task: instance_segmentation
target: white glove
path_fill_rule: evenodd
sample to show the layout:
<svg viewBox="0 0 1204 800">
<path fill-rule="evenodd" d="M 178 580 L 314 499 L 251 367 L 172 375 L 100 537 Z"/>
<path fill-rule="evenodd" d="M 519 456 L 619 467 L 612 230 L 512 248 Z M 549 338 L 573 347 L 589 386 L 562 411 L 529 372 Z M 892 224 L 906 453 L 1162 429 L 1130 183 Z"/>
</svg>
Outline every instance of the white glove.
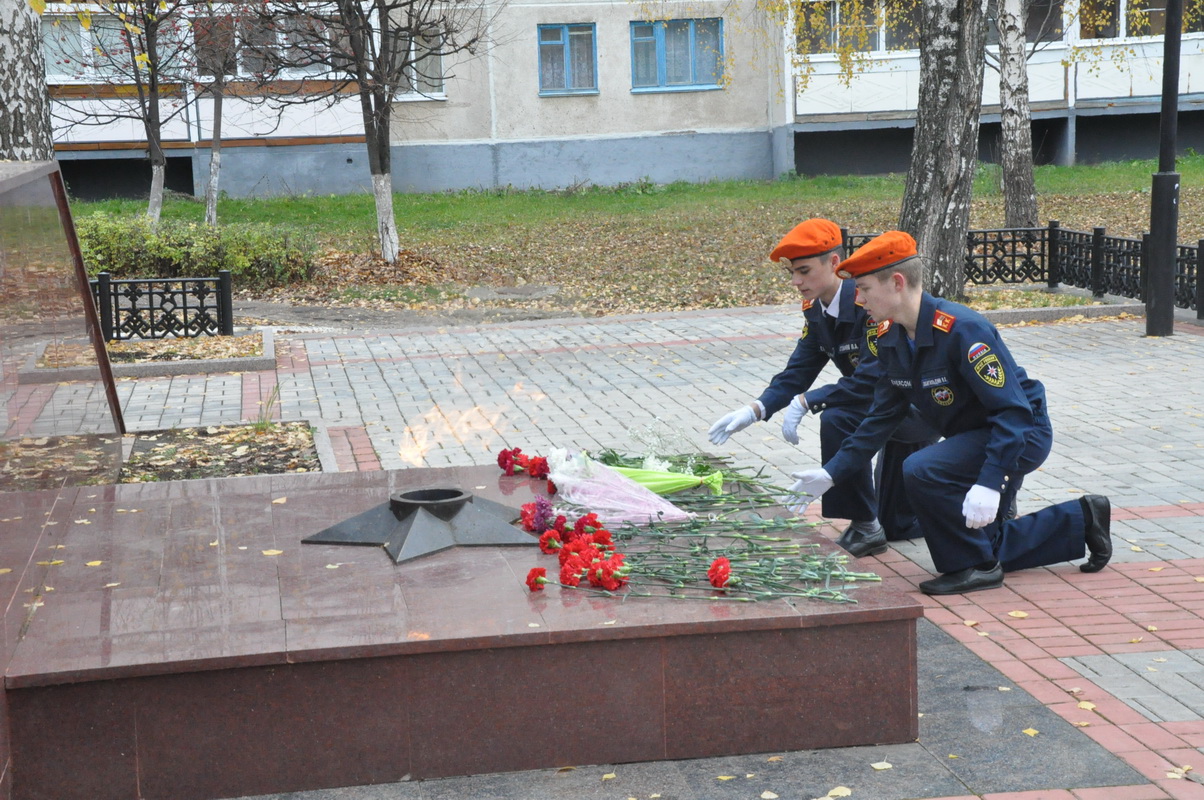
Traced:
<svg viewBox="0 0 1204 800">
<path fill-rule="evenodd" d="M 994 521 L 998 515 L 1001 498 L 1001 492 L 979 485 L 975 485 L 970 488 L 965 497 L 962 509 L 967 527 L 974 529 L 982 528 Z"/>
<path fill-rule="evenodd" d="M 797 433 L 797 429 L 808 409 L 806 401 L 801 394 L 794 397 L 784 412 L 782 424 L 782 436 L 788 442 L 795 445 L 799 444 L 799 437 Z"/>
<path fill-rule="evenodd" d="M 747 427 L 757 420 L 756 413 L 751 406 L 746 405 L 722 417 L 712 425 L 708 432 L 708 437 L 711 443 L 718 445 L 725 443 L 731 434 Z"/>
<path fill-rule="evenodd" d="M 790 488 L 791 495 L 787 498 L 788 509 L 798 515 L 802 514 L 811 502 L 818 498 L 834 485 L 834 481 L 826 470 L 820 468 L 810 470 L 795 472 L 790 475 L 797 480 Z"/>
</svg>

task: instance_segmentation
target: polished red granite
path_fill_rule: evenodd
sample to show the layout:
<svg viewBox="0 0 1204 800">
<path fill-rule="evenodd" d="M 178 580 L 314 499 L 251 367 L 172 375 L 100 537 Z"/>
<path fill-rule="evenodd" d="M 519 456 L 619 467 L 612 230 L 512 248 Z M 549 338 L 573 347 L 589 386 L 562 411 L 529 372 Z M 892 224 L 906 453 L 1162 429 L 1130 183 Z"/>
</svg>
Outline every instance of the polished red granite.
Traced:
<svg viewBox="0 0 1204 800">
<path fill-rule="evenodd" d="M 852 590 L 857 605 L 779 601 L 752 603 L 618 599 L 554 588 L 531 594 L 523 581 L 530 567 L 556 563 L 533 547 L 456 548 L 396 566 L 380 548 L 299 544 L 321 529 L 387 501 L 391 491 L 449 485 L 518 507 L 539 484 L 483 468 L 283 476 L 76 489 L 45 509 L 31 495 L 22 518 L 0 523 L 0 586 L 10 601 L 4 622 L 14 798 L 213 798 L 517 769 L 908 741 L 917 736 L 915 626 L 921 607 L 903 593 L 875 583 Z M 557 737 L 531 735 L 556 726 Z"/>
</svg>

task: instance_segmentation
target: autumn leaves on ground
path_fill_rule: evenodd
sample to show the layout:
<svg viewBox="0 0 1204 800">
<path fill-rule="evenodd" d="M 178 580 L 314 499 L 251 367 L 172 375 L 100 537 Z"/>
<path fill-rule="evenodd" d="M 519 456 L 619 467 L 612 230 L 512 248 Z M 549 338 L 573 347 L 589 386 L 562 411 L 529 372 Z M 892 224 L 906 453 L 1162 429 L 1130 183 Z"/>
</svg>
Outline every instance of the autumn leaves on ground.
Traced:
<svg viewBox="0 0 1204 800">
<path fill-rule="evenodd" d="M 373 214 L 370 196 L 308 197 L 222 201 L 221 220 L 266 222 L 313 236 L 320 252 L 318 276 L 311 283 L 257 295 L 260 299 L 387 308 L 455 308 L 473 306 L 512 306 L 589 314 L 605 314 L 770 304 L 795 300 L 793 290 L 766 257 L 779 237 L 805 217 L 828 216 L 855 233 L 873 233 L 896 226 L 904 181 L 897 175 L 804 178 L 665 186 L 640 183 L 622 187 L 556 192 L 497 191 L 395 196 L 396 214 L 405 253 L 395 266 L 374 258 Z M 1066 229 L 1087 230 L 1104 225 L 1112 235 L 1136 236 L 1149 228 L 1149 184 L 1153 161 L 1037 170 L 1041 221 L 1057 218 Z M 1204 157 L 1190 156 L 1179 162 L 1183 178 L 1179 241 L 1189 243 L 1204 235 L 1203 190 Z M 976 185 L 971 228 L 1001 227 L 1002 203 L 996 169 L 984 166 Z M 556 287 L 558 292 L 545 296 L 469 297 L 470 287 L 508 288 Z M 164 216 L 200 220 L 201 204 L 177 199 L 165 208 Z M 78 203 L 77 215 L 99 208 L 120 213 L 139 213 L 138 202 Z"/>
</svg>

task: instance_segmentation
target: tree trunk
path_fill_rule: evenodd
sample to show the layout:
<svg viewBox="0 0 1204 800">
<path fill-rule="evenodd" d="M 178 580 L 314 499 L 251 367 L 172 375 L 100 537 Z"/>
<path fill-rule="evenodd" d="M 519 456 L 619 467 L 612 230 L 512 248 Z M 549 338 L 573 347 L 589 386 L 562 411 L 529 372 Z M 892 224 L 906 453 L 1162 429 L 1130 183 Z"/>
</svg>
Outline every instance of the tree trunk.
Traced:
<svg viewBox="0 0 1204 800">
<path fill-rule="evenodd" d="M 0 106 L 0 160 L 32 161 L 53 159 L 54 155 L 49 99 L 45 79 L 45 69 L 41 38 L 40 19 L 27 0 L 0 2 L 0 97 L 4 98 Z"/>
<path fill-rule="evenodd" d="M 157 157 L 151 156 L 152 178 L 147 213 L 153 226 L 157 226 L 160 218 L 163 202 L 166 163 L 161 151 Z"/>
<path fill-rule="evenodd" d="M 925 0 L 921 5 L 920 90 L 914 141 L 900 217 L 900 227 L 913 235 L 930 268 L 930 288 L 933 293 L 950 298 L 963 296 L 966 238 L 977 153 L 984 62 L 987 0 Z"/>
<path fill-rule="evenodd" d="M 366 88 L 361 82 L 360 99 L 365 131 L 365 139 L 368 152 L 369 168 L 373 183 L 381 257 L 388 263 L 395 263 L 400 250 L 400 243 L 393 210 L 391 170 L 391 154 L 389 136 L 389 119 L 390 109 L 383 92 Z"/>
<path fill-rule="evenodd" d="M 376 209 L 378 230 L 381 248 L 381 255 L 384 260 L 390 263 L 396 262 L 400 249 L 399 236 L 394 215 L 391 172 L 378 175 L 373 173 L 372 178 Z"/>
<path fill-rule="evenodd" d="M 222 142 L 221 133 L 224 91 L 224 87 L 218 81 L 211 88 L 213 96 L 213 117 L 211 143 L 211 154 L 205 200 L 206 205 L 205 222 L 209 227 L 217 227 L 217 205 L 219 190 L 220 166 L 222 152 L 221 147 Z"/>
<path fill-rule="evenodd" d="M 1033 171 L 1033 158 L 1025 34 L 1029 1 L 1025 0 L 1001 0 L 998 11 L 1001 120 L 1001 161 L 1006 227 L 1037 227 L 1038 211 Z"/>
</svg>

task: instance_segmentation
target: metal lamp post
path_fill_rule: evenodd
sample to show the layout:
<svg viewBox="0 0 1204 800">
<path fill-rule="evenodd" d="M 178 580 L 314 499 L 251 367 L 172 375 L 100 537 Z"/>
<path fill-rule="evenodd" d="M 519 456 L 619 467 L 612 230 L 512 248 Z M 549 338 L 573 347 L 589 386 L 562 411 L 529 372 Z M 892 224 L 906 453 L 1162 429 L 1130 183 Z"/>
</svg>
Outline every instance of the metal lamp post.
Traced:
<svg viewBox="0 0 1204 800">
<path fill-rule="evenodd" d="M 1181 0 L 1167 0 L 1165 12 L 1163 78 L 1160 127 L 1159 171 L 1153 175 L 1151 205 L 1149 262 L 1146 266 L 1145 298 L 1146 310 L 1146 335 L 1151 336 L 1169 336 L 1173 333 L 1175 273 L 1177 257 L 1177 240 L 1180 176 L 1175 170 L 1180 52 L 1183 8 Z"/>
</svg>

